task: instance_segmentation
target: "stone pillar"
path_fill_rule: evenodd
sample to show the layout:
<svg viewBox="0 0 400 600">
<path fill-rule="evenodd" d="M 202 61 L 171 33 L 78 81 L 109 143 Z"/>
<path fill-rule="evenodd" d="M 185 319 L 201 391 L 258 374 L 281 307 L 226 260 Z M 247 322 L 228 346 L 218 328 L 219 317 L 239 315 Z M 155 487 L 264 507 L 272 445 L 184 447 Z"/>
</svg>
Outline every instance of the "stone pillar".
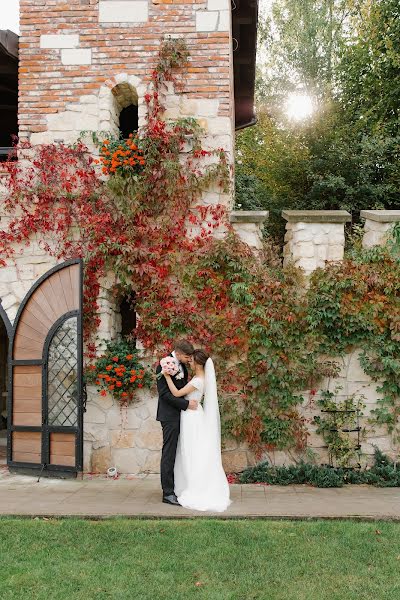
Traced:
<svg viewBox="0 0 400 600">
<path fill-rule="evenodd" d="M 253 250 L 259 250 L 262 248 L 263 226 L 269 215 L 269 211 L 232 211 L 230 214 L 230 221 L 235 231 L 241 239 L 244 242 L 250 246 Z"/>
<path fill-rule="evenodd" d="M 339 261 L 343 259 L 345 242 L 344 229 L 344 224 L 351 221 L 351 216 L 347 211 L 341 210 L 284 210 L 281 215 L 287 220 L 284 251 L 284 264 L 294 262 L 295 266 L 303 268 L 306 275 L 310 275 L 315 269 L 324 267 L 327 261 Z"/>
<path fill-rule="evenodd" d="M 369 248 L 378 245 L 382 245 L 386 242 L 390 230 L 395 222 L 400 222 L 400 210 L 362 210 L 360 216 L 365 219 L 363 240 L 362 244 L 363 248 Z"/>
</svg>

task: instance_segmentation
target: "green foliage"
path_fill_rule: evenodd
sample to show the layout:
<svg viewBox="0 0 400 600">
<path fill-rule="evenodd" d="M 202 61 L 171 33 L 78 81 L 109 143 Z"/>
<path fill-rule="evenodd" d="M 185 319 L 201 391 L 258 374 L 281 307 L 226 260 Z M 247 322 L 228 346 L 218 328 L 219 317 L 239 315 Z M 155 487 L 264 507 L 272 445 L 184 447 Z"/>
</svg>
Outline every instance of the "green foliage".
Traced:
<svg viewBox="0 0 400 600">
<path fill-rule="evenodd" d="M 309 299 L 308 322 L 320 337 L 321 351 L 328 354 L 341 354 L 354 347 L 361 347 L 360 363 L 367 374 L 375 381 L 380 381 L 378 406 L 373 412 L 373 418 L 379 424 L 386 424 L 395 442 L 400 441 L 400 283 L 400 263 L 395 245 L 389 244 L 384 247 L 376 247 L 369 250 L 355 250 L 348 259 L 341 264 L 329 266 L 314 273 L 308 295 Z"/>
<path fill-rule="evenodd" d="M 382 131 L 387 135 L 397 136 L 399 132 L 399 107 L 400 65 L 400 19 L 399 4 L 397 0 L 382 0 L 378 2 L 363 0 L 351 12 L 350 42 L 342 51 L 337 76 L 340 87 L 339 92 L 347 122 L 351 122 L 355 130 L 359 128 L 365 132 L 372 131 L 374 135 Z"/>
<path fill-rule="evenodd" d="M 359 469 L 345 469 L 340 467 L 334 468 L 314 465 L 303 462 L 293 465 L 279 467 L 270 465 L 268 461 L 264 461 L 253 467 L 245 469 L 239 476 L 240 483 L 264 483 L 278 485 L 309 484 L 319 488 L 341 487 L 345 484 L 368 484 L 380 487 L 400 487 L 400 463 L 395 464 L 375 446 L 374 463 L 371 468 Z"/>
<path fill-rule="evenodd" d="M 261 103 L 267 103 L 277 109 L 285 100 L 288 92 L 300 89 L 313 96 L 324 97 L 331 86 L 334 78 L 334 70 L 338 61 L 338 56 L 346 34 L 343 23 L 349 8 L 346 0 L 276 0 L 272 4 L 272 12 L 261 19 L 261 32 L 259 39 L 260 51 L 266 54 L 264 77 L 258 88 L 258 98 Z"/>
<path fill-rule="evenodd" d="M 306 167 L 309 159 L 307 147 L 304 142 L 303 132 L 294 129 L 284 128 L 265 111 L 259 111 L 257 125 L 237 133 L 236 141 L 236 205 L 240 204 L 242 210 L 265 209 L 270 210 L 270 216 L 268 222 L 268 231 L 276 238 L 282 237 L 284 225 L 280 212 L 285 208 L 301 208 L 304 196 L 307 192 L 308 187 Z"/>
<path fill-rule="evenodd" d="M 343 401 L 338 401 L 337 396 L 341 388 L 337 387 L 334 392 L 327 390 L 323 390 L 316 403 L 321 410 L 321 415 L 315 416 L 314 421 L 317 425 L 316 433 L 321 434 L 327 446 L 331 462 L 340 467 L 347 467 L 351 465 L 355 459 L 360 460 L 360 448 L 356 443 L 358 439 L 354 434 L 357 427 L 359 427 L 359 419 L 365 406 L 362 400 L 363 396 L 347 396 Z M 361 430 L 360 437 L 364 434 Z"/>
<path fill-rule="evenodd" d="M 359 210 L 366 208 L 398 209 L 400 192 L 400 150 L 399 114 L 400 66 L 400 16 L 398 0 L 302 0 L 274 0 L 271 13 L 261 18 L 259 42 L 260 58 L 257 74 L 257 86 L 259 122 L 255 127 L 237 134 L 237 201 L 245 210 L 257 206 L 271 211 L 269 232 L 282 241 L 283 235 L 281 214 L 282 209 L 347 209 L 357 221 Z M 291 122 L 285 113 L 285 105 L 289 94 L 294 91 L 313 96 L 317 108 L 312 117 L 301 122 Z"/>
</svg>

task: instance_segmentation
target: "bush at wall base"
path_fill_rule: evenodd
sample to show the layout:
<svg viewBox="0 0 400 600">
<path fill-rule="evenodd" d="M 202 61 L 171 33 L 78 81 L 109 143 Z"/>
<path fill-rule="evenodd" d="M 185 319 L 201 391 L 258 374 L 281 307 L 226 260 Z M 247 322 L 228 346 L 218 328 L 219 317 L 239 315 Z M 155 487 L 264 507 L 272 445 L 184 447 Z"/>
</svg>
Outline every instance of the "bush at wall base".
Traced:
<svg viewBox="0 0 400 600">
<path fill-rule="evenodd" d="M 293 465 L 277 467 L 270 465 L 268 461 L 264 461 L 255 466 L 244 470 L 238 477 L 239 483 L 265 483 L 277 485 L 309 484 L 319 488 L 341 487 L 345 484 L 368 484 L 380 487 L 400 487 L 400 463 L 394 463 L 375 446 L 374 462 L 373 466 L 362 469 L 348 469 L 314 465 L 303 462 Z"/>
</svg>

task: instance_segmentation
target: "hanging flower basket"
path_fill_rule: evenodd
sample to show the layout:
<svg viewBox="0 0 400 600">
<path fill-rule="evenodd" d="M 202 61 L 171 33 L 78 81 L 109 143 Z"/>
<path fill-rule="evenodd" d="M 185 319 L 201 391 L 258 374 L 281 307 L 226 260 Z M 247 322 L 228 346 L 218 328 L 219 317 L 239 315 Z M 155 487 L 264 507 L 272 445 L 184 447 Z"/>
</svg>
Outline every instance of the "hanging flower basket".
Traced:
<svg viewBox="0 0 400 600">
<path fill-rule="evenodd" d="M 102 141 L 99 145 L 100 147 L 100 158 L 96 162 L 101 164 L 103 174 L 108 175 L 119 175 L 126 176 L 139 175 L 143 170 L 145 164 L 145 160 L 142 152 L 139 147 L 139 142 L 132 132 L 127 140 L 120 137 L 114 137 L 110 136 Z"/>
<path fill-rule="evenodd" d="M 133 401 L 138 390 L 150 387 L 153 378 L 150 370 L 141 364 L 137 350 L 132 342 L 122 339 L 122 340 L 111 342 L 107 342 L 106 352 L 92 364 L 87 367 L 88 375 L 88 381 L 98 386 L 98 390 L 101 396 L 106 396 L 109 392 L 122 406 L 126 406 Z"/>
</svg>

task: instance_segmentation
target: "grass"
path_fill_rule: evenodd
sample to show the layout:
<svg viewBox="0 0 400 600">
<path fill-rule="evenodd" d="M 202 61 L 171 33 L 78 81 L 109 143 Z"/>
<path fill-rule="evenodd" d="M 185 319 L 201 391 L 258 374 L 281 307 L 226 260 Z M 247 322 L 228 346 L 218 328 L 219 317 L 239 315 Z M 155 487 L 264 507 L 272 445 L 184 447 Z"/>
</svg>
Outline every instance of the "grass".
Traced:
<svg viewBox="0 0 400 600">
<path fill-rule="evenodd" d="M 400 524 L 387 522 L 317 521 L 207 520 L 130 520 L 119 518 L 102 521 L 72 519 L 56 520 L 1 518 L 0 525 L 1 577 L 0 594 L 1 600 L 65 600 L 101 600 L 105 599 L 126 600 L 205 600 L 398 600 L 400 596 Z"/>
</svg>

